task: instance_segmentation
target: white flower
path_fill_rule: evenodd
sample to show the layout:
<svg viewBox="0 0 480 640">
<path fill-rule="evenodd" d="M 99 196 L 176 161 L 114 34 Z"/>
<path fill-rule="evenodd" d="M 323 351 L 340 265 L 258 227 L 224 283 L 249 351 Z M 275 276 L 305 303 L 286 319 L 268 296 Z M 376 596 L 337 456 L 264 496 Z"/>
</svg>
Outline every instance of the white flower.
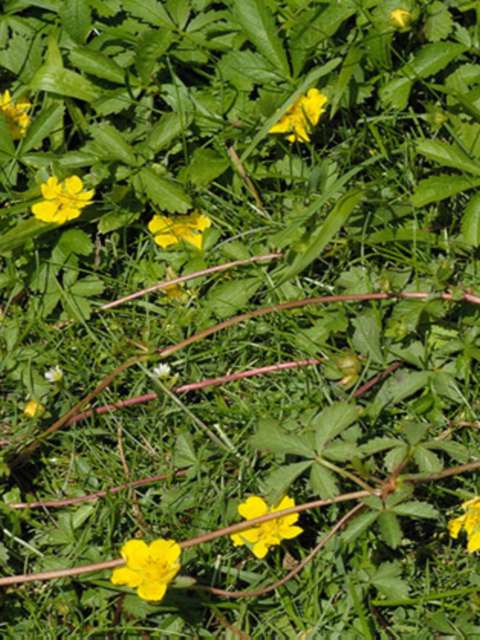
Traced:
<svg viewBox="0 0 480 640">
<path fill-rule="evenodd" d="M 154 368 L 153 367 L 153 372 L 155 376 L 156 376 L 160 379 L 164 379 L 169 377 L 171 373 L 171 369 L 169 365 L 167 364 L 159 364 L 159 365 Z"/>
<path fill-rule="evenodd" d="M 44 377 L 46 380 L 52 383 L 57 383 L 63 380 L 63 372 L 61 368 L 57 365 L 56 366 L 51 368 L 47 371 L 45 372 Z"/>
</svg>

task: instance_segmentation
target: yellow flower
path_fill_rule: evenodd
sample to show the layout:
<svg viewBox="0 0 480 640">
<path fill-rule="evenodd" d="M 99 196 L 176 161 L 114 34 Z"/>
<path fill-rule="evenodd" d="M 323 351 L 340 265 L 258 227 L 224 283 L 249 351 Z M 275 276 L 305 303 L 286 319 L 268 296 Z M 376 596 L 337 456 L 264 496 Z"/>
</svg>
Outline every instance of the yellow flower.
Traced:
<svg viewBox="0 0 480 640">
<path fill-rule="evenodd" d="M 79 216 L 82 209 L 90 204 L 95 192 L 93 190 L 85 191 L 83 182 L 81 178 L 75 175 L 67 178 L 60 182 L 56 176 L 49 177 L 47 181 L 41 185 L 41 190 L 44 200 L 33 205 L 32 212 L 36 218 L 48 223 L 62 224 Z"/>
<path fill-rule="evenodd" d="M 463 528 L 467 535 L 468 542 L 467 547 L 467 551 L 471 553 L 480 549 L 480 497 L 476 497 L 462 504 L 465 514 L 449 521 L 448 526 L 450 537 L 456 539 Z"/>
<path fill-rule="evenodd" d="M 0 94 L 0 110 L 5 116 L 9 130 L 13 139 L 18 139 L 24 136 L 31 120 L 27 112 L 32 106 L 28 100 L 24 99 L 19 99 L 16 103 L 12 100 L 10 92 L 7 90 L 2 94 Z"/>
<path fill-rule="evenodd" d="M 323 111 L 328 98 L 317 89 L 312 88 L 303 96 L 298 99 L 288 110 L 277 123 L 269 129 L 269 133 L 286 133 L 290 134 L 287 139 L 291 142 L 299 141 L 306 142 L 310 140 L 309 134 L 311 130 L 318 122 Z"/>
<path fill-rule="evenodd" d="M 178 284 L 173 284 L 165 287 L 160 291 L 170 300 L 182 300 L 187 296 L 183 290 L 183 283 Z M 166 276 L 169 280 L 176 278 L 176 274 L 171 267 L 167 267 L 166 272 Z"/>
<path fill-rule="evenodd" d="M 165 248 L 179 243 L 183 241 L 188 242 L 198 249 L 201 249 L 203 245 L 203 231 L 211 226 L 211 220 L 204 214 L 198 212 L 194 212 L 188 215 L 177 216 L 173 218 L 161 215 L 156 215 L 149 221 L 148 228 L 154 235 L 154 240 L 160 247 Z"/>
<path fill-rule="evenodd" d="M 25 407 L 23 412 L 25 416 L 30 418 L 41 417 L 45 411 L 45 407 L 40 403 L 32 399 L 26 403 Z"/>
<path fill-rule="evenodd" d="M 114 570 L 111 577 L 111 582 L 116 585 L 125 585 L 137 589 L 138 596 L 145 600 L 160 601 L 164 596 L 168 585 L 175 577 L 181 566 L 179 561 L 181 549 L 178 543 L 169 539 L 158 539 L 147 545 L 143 540 L 130 540 L 122 547 L 121 554 L 127 565 Z"/>
<path fill-rule="evenodd" d="M 231 538 L 235 546 L 246 544 L 252 545 L 251 549 L 254 555 L 258 558 L 264 558 L 268 552 L 271 546 L 279 545 L 283 539 L 291 539 L 302 533 L 303 529 L 297 526 L 291 526 L 298 521 L 299 514 L 291 514 L 256 525 L 250 529 L 244 530 L 237 534 L 232 534 Z M 246 519 L 250 519 L 258 517 L 295 506 L 294 500 L 286 496 L 276 505 L 270 508 L 262 498 L 257 496 L 254 496 L 249 498 L 244 502 L 239 505 L 238 510 L 239 514 Z"/>
<path fill-rule="evenodd" d="M 398 8 L 390 12 L 390 19 L 394 26 L 400 29 L 404 29 L 408 27 L 412 20 L 412 15 L 410 11 L 400 8 Z"/>
</svg>

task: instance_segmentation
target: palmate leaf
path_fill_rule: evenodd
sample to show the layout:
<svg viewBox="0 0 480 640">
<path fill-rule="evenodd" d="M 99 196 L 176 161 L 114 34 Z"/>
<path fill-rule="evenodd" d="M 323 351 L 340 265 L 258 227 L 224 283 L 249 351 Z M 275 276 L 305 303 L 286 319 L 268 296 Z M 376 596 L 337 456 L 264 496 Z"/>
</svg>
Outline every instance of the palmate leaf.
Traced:
<svg viewBox="0 0 480 640">
<path fill-rule="evenodd" d="M 343 402 L 337 402 L 323 410 L 315 417 L 312 423 L 316 430 L 316 445 L 317 453 L 321 454 L 322 451 L 327 442 L 331 440 L 341 433 L 351 425 L 358 419 L 358 410 L 354 405 Z"/>
<path fill-rule="evenodd" d="M 261 54 L 275 66 L 280 71 L 283 76 L 288 77 L 290 73 L 288 61 L 282 42 L 277 34 L 278 29 L 273 16 L 263 0 L 233 0 L 234 15 L 245 33 Z"/>
<path fill-rule="evenodd" d="M 294 481 L 298 477 L 307 469 L 312 465 L 312 460 L 301 462 L 280 466 L 271 473 L 267 477 L 264 482 L 264 492 L 271 504 L 276 502 L 286 494 L 289 487 Z"/>
<path fill-rule="evenodd" d="M 334 473 L 319 463 L 314 463 L 311 468 L 310 475 L 310 483 L 313 490 L 321 499 L 329 499 L 334 497 L 339 494 L 339 489 L 336 477 Z"/>
</svg>

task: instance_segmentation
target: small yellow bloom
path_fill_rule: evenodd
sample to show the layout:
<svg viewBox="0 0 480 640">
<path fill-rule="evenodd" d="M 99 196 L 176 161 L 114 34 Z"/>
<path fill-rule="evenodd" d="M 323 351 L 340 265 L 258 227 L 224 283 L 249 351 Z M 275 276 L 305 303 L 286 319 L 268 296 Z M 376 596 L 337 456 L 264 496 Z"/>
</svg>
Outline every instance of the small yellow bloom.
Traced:
<svg viewBox="0 0 480 640">
<path fill-rule="evenodd" d="M 59 181 L 57 177 L 53 176 L 48 178 L 46 182 L 41 185 L 41 190 L 44 200 L 33 205 L 32 212 L 36 218 L 48 223 L 63 224 L 68 221 L 79 217 L 82 209 L 91 204 L 91 201 L 94 195 L 94 190 L 85 191 L 83 182 L 81 178 L 75 175 L 67 178 L 63 181 Z"/>
<path fill-rule="evenodd" d="M 268 552 L 271 546 L 279 545 L 283 539 L 291 539 L 302 533 L 303 529 L 297 526 L 293 526 L 298 520 L 299 514 L 291 514 L 256 525 L 250 529 L 245 530 L 230 536 L 235 546 L 239 546 L 245 544 L 249 544 L 254 555 L 258 558 L 264 558 Z M 238 510 L 239 514 L 246 519 L 250 519 L 258 517 L 295 506 L 294 500 L 286 496 L 276 505 L 270 508 L 262 498 L 257 496 L 254 496 L 249 498 L 244 502 L 239 505 Z"/>
<path fill-rule="evenodd" d="M 138 596 L 145 600 L 160 601 L 164 596 L 168 585 L 175 577 L 181 566 L 179 561 L 181 549 L 178 543 L 169 539 L 158 539 L 147 545 L 143 540 L 130 540 L 121 548 L 121 554 L 127 565 L 114 570 L 111 577 L 111 582 L 116 585 L 125 585 L 132 588 L 136 588 Z"/>
<path fill-rule="evenodd" d="M 9 130 L 13 139 L 15 140 L 24 136 L 31 121 L 28 112 L 32 105 L 27 99 L 20 99 L 15 102 L 12 100 L 10 92 L 7 90 L 2 94 L 0 94 L 0 110 L 5 116 Z"/>
<path fill-rule="evenodd" d="M 480 549 L 480 497 L 476 497 L 462 504 L 465 514 L 449 521 L 448 526 L 450 535 L 453 539 L 457 538 L 461 530 L 464 529 L 467 535 L 468 542 L 467 547 L 467 551 L 471 553 Z"/>
<path fill-rule="evenodd" d="M 149 221 L 148 228 L 154 235 L 154 240 L 160 247 L 165 248 L 179 243 L 183 241 L 189 243 L 198 249 L 201 249 L 203 245 L 203 231 L 211 226 L 211 220 L 204 214 L 197 212 L 190 213 L 192 214 L 173 217 L 174 218 L 161 215 L 156 215 Z"/>
<path fill-rule="evenodd" d="M 298 99 L 288 110 L 277 123 L 269 129 L 269 133 L 287 133 L 289 134 L 287 139 L 291 142 L 299 141 L 306 142 L 310 140 L 309 134 L 312 128 L 317 125 L 321 115 L 325 110 L 325 105 L 327 102 L 327 97 L 316 88 L 312 88 L 303 96 Z"/>
<path fill-rule="evenodd" d="M 32 418 L 41 417 L 45 412 L 45 407 L 40 403 L 32 399 L 26 403 L 25 407 L 23 412 L 26 417 Z"/>
<path fill-rule="evenodd" d="M 399 29 L 403 29 L 407 28 L 410 24 L 412 20 L 412 13 L 406 9 L 398 8 L 390 12 L 390 19 L 393 25 Z"/>
</svg>

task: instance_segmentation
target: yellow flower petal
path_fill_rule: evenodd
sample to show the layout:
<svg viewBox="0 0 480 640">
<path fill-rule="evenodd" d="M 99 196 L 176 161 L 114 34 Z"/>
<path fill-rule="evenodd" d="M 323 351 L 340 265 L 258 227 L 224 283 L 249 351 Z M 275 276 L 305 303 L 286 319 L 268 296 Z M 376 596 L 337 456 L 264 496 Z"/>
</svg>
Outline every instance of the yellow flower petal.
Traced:
<svg viewBox="0 0 480 640">
<path fill-rule="evenodd" d="M 54 221 L 59 224 L 62 224 L 68 221 L 76 218 L 81 215 L 81 211 L 79 208 L 71 206 L 73 207 L 63 207 L 59 209 L 56 216 Z"/>
<path fill-rule="evenodd" d="M 284 496 L 272 509 L 273 512 L 287 509 L 291 508 L 295 506 L 295 500 L 287 496 Z"/>
<path fill-rule="evenodd" d="M 238 506 L 238 513 L 246 519 L 251 519 L 262 516 L 268 513 L 269 509 L 267 504 L 261 497 L 257 496 L 252 496 Z"/>
<path fill-rule="evenodd" d="M 203 237 L 201 233 L 196 233 L 186 226 L 182 226 L 182 228 L 179 228 L 178 231 L 180 237 L 183 241 L 187 242 L 192 245 L 196 248 L 200 250 L 203 245 Z"/>
<path fill-rule="evenodd" d="M 252 548 L 253 553 L 258 559 L 262 559 L 267 555 L 269 548 L 263 541 L 259 541 L 259 542 L 255 544 Z"/>
<path fill-rule="evenodd" d="M 111 582 L 116 585 L 125 585 L 133 588 L 137 587 L 141 584 L 142 580 L 142 574 L 127 567 L 121 567 L 113 571 L 111 578 Z"/>
<path fill-rule="evenodd" d="M 280 534 L 283 539 L 292 539 L 296 537 L 301 534 L 304 530 L 300 527 L 296 526 L 289 526 L 285 527 L 280 527 L 280 531 L 279 529 Z"/>
<path fill-rule="evenodd" d="M 75 196 L 81 192 L 83 188 L 83 181 L 78 176 L 74 175 L 65 179 L 64 184 L 65 191 L 68 195 Z"/>
<path fill-rule="evenodd" d="M 48 200 L 53 199 L 58 197 L 60 190 L 58 180 L 59 179 L 54 176 L 48 178 L 46 182 L 41 185 L 41 191 L 44 198 Z"/>
<path fill-rule="evenodd" d="M 164 216 L 160 215 L 155 215 L 149 222 L 147 226 L 149 230 L 152 234 L 163 233 L 169 233 L 173 227 L 172 221 L 168 218 Z"/>
<path fill-rule="evenodd" d="M 48 223 L 54 222 L 55 216 L 59 207 L 59 203 L 54 200 L 44 201 L 34 204 L 31 209 L 34 216 L 38 219 Z"/>
<path fill-rule="evenodd" d="M 240 532 L 239 536 L 242 540 L 242 545 L 247 543 L 252 544 L 258 542 L 262 535 L 262 530 L 258 527 L 253 527 Z"/>
<path fill-rule="evenodd" d="M 204 214 L 199 212 L 195 212 L 188 216 L 189 219 L 187 223 L 197 230 L 202 231 L 210 227 L 212 223 L 210 218 Z"/>
<path fill-rule="evenodd" d="M 291 130 L 291 126 L 290 119 L 284 115 L 280 120 L 269 129 L 269 133 L 289 133 Z"/>
<path fill-rule="evenodd" d="M 459 533 L 463 526 L 465 521 L 465 514 L 449 521 L 448 526 L 449 533 L 452 538 L 455 539 L 458 537 Z"/>
<path fill-rule="evenodd" d="M 163 561 L 169 563 L 169 564 L 177 562 L 181 553 L 181 549 L 178 543 L 173 540 L 159 539 L 150 544 L 150 557 L 154 562 Z"/>
<path fill-rule="evenodd" d="M 147 544 L 142 540 L 130 540 L 121 548 L 121 555 L 128 565 L 130 569 L 141 571 L 144 570 L 149 560 L 149 549 Z"/>
<path fill-rule="evenodd" d="M 167 588 L 165 583 L 161 582 L 144 582 L 137 590 L 138 595 L 143 599 L 151 601 L 160 601 L 164 596 Z"/>
<path fill-rule="evenodd" d="M 173 245 L 177 244 L 181 241 L 176 235 L 172 234 L 163 233 L 154 236 L 154 240 L 156 244 L 157 244 L 162 248 L 166 248 Z"/>
<path fill-rule="evenodd" d="M 467 551 L 470 553 L 477 551 L 480 549 L 480 530 L 477 530 L 474 534 L 469 536 L 468 538 Z"/>
</svg>

